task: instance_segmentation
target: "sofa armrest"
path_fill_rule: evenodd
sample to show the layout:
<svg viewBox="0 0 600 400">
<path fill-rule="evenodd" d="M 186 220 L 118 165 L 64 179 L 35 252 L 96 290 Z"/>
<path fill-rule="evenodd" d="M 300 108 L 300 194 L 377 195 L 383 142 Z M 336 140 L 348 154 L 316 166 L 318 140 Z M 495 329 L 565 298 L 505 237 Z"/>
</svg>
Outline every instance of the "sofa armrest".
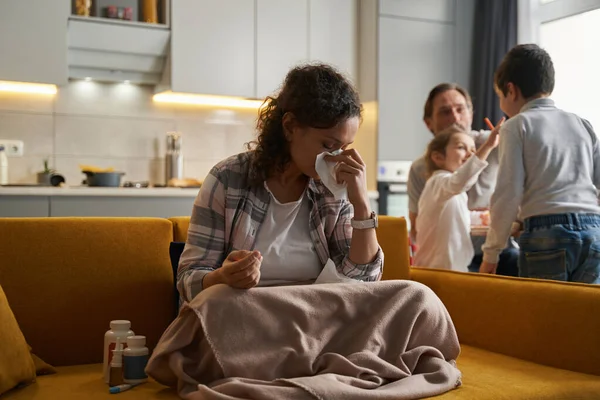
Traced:
<svg viewBox="0 0 600 400">
<path fill-rule="evenodd" d="M 428 286 L 438 295 L 446 306 L 455 324 L 461 343 L 545 365 L 600 376 L 600 286 L 484 275 L 418 268 L 411 268 L 411 278 Z"/>
</svg>

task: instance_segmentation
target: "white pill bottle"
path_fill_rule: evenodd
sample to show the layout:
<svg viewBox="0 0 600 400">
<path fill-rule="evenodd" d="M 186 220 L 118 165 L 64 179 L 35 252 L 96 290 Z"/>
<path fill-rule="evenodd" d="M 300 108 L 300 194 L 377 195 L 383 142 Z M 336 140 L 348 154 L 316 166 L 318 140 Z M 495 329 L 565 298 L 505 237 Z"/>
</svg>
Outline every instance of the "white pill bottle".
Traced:
<svg viewBox="0 0 600 400">
<path fill-rule="evenodd" d="M 115 350 L 117 339 L 125 346 L 128 337 L 136 335 L 131 329 L 131 322 L 127 320 L 114 320 L 110 322 L 110 329 L 105 333 L 104 340 L 103 367 L 104 380 L 108 385 L 110 376 L 110 365 L 113 355 L 113 350 Z"/>
</svg>

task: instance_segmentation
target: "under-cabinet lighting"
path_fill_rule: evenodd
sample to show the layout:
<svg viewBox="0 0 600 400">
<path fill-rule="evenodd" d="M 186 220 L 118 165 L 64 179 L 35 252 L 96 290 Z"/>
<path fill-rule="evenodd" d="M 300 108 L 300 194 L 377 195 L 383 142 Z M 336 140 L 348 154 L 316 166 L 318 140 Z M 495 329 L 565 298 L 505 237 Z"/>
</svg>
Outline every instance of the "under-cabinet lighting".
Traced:
<svg viewBox="0 0 600 400">
<path fill-rule="evenodd" d="M 162 103 L 171 103 L 206 106 L 254 109 L 259 109 L 264 101 L 259 100 L 255 100 L 238 97 L 219 96 L 207 95 L 201 95 L 173 92 L 168 91 L 156 94 L 152 97 L 154 101 Z"/>
<path fill-rule="evenodd" d="M 56 85 L 50 84 L 43 84 L 22 82 L 4 81 L 0 81 L 0 91 L 3 92 L 24 93 L 39 94 L 44 94 L 53 95 L 57 93 L 57 89 Z"/>
</svg>

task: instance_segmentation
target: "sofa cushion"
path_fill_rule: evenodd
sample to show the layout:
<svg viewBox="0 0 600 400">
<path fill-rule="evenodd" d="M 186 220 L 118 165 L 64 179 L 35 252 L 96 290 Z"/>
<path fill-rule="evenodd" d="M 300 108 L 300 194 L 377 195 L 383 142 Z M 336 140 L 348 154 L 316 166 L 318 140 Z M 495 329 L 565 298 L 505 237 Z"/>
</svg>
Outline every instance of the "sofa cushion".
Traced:
<svg viewBox="0 0 600 400">
<path fill-rule="evenodd" d="M 4 292 L 0 285 L 0 395 L 20 384 L 29 383 L 35 380 L 36 375 L 35 366 L 28 346 L 5 296 Z"/>
<path fill-rule="evenodd" d="M 52 374 L 56 373 L 56 369 L 51 365 L 47 363 L 39 357 L 32 352 L 31 346 L 28 345 L 28 348 L 31 353 L 30 352 L 35 367 L 36 375 L 45 375 Z"/>
<path fill-rule="evenodd" d="M 173 240 L 176 242 L 187 242 L 187 235 L 189 227 L 190 220 L 190 216 L 179 216 L 177 217 L 173 217 L 169 218 L 173 226 Z"/>
<path fill-rule="evenodd" d="M 600 285 L 591 285 L 498 276 L 419 268 L 413 268 L 411 275 L 413 279 L 430 287 L 440 298 L 448 310 L 453 320 L 461 343 L 545 365 L 596 375 L 600 375 L 600 347 L 599 343 L 600 321 Z"/>
<path fill-rule="evenodd" d="M 483 400 L 505 399 L 516 400 L 520 399 L 553 400 L 578 399 L 578 400 L 597 399 L 600 392 L 600 376 L 590 375 L 544 366 L 491 352 L 470 346 L 463 345 L 457 363 L 463 375 L 461 387 L 434 398 L 438 400 Z"/>
<path fill-rule="evenodd" d="M 35 368 L 36 374 L 37 375 L 47 375 L 56 373 L 56 368 L 46 362 L 33 353 L 31 353 L 31 356 L 33 360 Z"/>
<path fill-rule="evenodd" d="M 172 225 L 168 220 L 157 218 L 10 218 L 0 219 L 0 252 L 2 259 L 0 281 L 23 333 L 36 354 L 51 365 L 58 366 L 102 362 L 103 336 L 113 319 L 131 320 L 134 333 L 147 336 L 147 346 L 152 349 L 173 318 L 175 309 L 173 299 L 173 275 L 168 253 L 172 235 Z"/>
<path fill-rule="evenodd" d="M 522 399 L 553 400 L 576 399 L 581 400 L 592 399 L 597 400 L 600 392 L 600 377 L 547 367 L 467 346 L 463 346 L 458 365 L 463 374 L 462 387 L 434 398 L 441 400 L 486 400 L 505 399 L 517 400 Z M 101 380 L 101 364 L 57 368 L 60 372 L 55 375 L 39 377 L 36 383 L 20 390 L 9 393 L 3 400 L 28 400 L 34 398 L 38 400 L 103 399 L 107 398 L 108 388 Z M 178 399 L 175 391 L 152 381 L 119 394 L 119 399 Z"/>
</svg>

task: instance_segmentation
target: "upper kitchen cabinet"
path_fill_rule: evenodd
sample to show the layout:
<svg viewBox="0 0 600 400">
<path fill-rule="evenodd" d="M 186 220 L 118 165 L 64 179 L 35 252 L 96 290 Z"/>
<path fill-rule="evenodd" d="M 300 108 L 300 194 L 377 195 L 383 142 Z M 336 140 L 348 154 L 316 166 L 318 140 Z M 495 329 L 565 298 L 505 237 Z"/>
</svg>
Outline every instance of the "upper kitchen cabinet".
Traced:
<svg viewBox="0 0 600 400">
<path fill-rule="evenodd" d="M 412 0 L 381 0 L 380 7 L 380 14 L 388 16 L 394 16 L 404 18 L 411 18 L 417 20 L 446 22 L 450 23 L 455 21 L 456 0 L 420 0 L 416 1 Z"/>
<path fill-rule="evenodd" d="M 357 0 L 310 0 L 309 51 L 309 57 L 311 61 L 320 61 L 333 65 L 356 82 L 357 64 Z"/>
<path fill-rule="evenodd" d="M 67 22 L 71 7 L 70 0 L 20 0 L 16 1 L 0 1 L 0 56 L 2 60 L 0 64 L 0 80 L 43 83 L 62 85 L 67 83 L 68 72 L 67 63 Z"/>
<path fill-rule="evenodd" d="M 263 98 L 275 92 L 280 86 L 290 68 L 300 63 L 307 62 L 309 57 L 308 48 L 308 20 L 309 8 L 308 0 L 257 0 L 257 42 L 257 55 L 256 94 L 257 98 Z"/>
<path fill-rule="evenodd" d="M 442 82 L 456 82 L 457 33 L 454 25 L 445 21 L 438 22 L 424 21 L 411 16 L 422 15 L 417 6 L 411 11 L 408 6 L 405 10 L 411 17 L 401 17 L 381 14 L 378 19 L 378 66 L 377 70 L 378 120 L 378 160 L 414 160 L 423 153 L 431 137 L 422 119 L 423 105 L 428 92 L 436 85 Z M 435 15 L 437 8 L 431 6 L 430 15 Z M 440 5 L 445 3 L 437 0 L 436 4 Z M 435 3 L 428 0 L 423 3 Z"/>
<path fill-rule="evenodd" d="M 250 0 L 176 0 L 171 3 L 171 32 L 170 75 L 172 91 L 247 97 L 255 97 L 255 2 Z"/>
<path fill-rule="evenodd" d="M 117 82 L 128 81 L 141 84 L 157 84 L 161 79 L 166 57 L 168 53 L 170 34 L 169 30 L 166 26 L 157 24 L 112 22 L 111 19 L 70 17 L 68 31 L 68 70 L 70 78 L 83 79 L 88 77 L 100 81 Z"/>
<path fill-rule="evenodd" d="M 280 87 L 288 71 L 294 66 L 311 61 L 331 63 L 354 80 L 356 75 L 357 51 L 357 0 L 178 0 L 171 2 L 171 44 L 170 59 L 163 75 L 163 81 L 157 91 L 168 89 L 175 92 L 182 92 L 256 98 L 263 98 L 276 92 Z"/>
</svg>

